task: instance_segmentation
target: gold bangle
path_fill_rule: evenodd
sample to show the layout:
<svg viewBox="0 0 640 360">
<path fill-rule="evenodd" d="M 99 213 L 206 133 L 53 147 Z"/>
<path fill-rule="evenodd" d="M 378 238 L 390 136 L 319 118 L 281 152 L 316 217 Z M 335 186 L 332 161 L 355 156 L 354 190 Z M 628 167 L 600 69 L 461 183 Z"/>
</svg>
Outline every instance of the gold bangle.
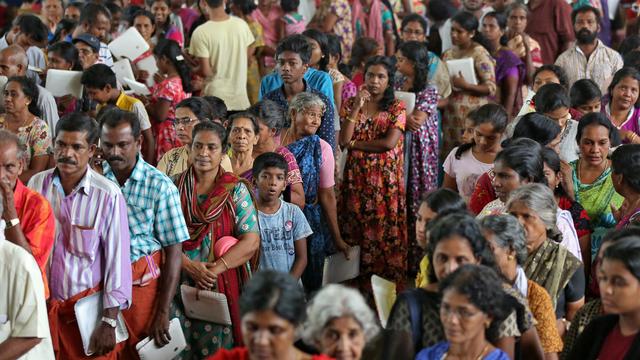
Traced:
<svg viewBox="0 0 640 360">
<path fill-rule="evenodd" d="M 350 149 L 354 147 L 356 141 L 354 140 L 353 140 L 349 142 L 349 147 Z"/>
<path fill-rule="evenodd" d="M 220 257 L 219 260 L 221 260 L 227 271 L 230 269 L 230 268 L 227 263 L 225 259 L 223 258 L 225 257 Z"/>
<path fill-rule="evenodd" d="M 356 119 L 355 121 L 352 117 L 347 117 L 346 119 L 348 122 L 356 124 L 354 123 L 356 123 Z"/>
</svg>

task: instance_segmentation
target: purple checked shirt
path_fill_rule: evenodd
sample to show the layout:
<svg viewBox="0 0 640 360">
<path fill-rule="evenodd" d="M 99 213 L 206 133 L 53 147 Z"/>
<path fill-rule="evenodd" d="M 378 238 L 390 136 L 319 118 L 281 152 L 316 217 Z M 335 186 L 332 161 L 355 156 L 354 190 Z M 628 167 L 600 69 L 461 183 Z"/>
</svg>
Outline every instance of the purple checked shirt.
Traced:
<svg viewBox="0 0 640 360">
<path fill-rule="evenodd" d="M 123 310 L 130 305 L 132 294 L 132 278 L 130 258 L 130 237 L 128 224 L 126 203 L 118 186 L 89 168 L 75 189 L 68 196 L 64 193 L 57 172 L 54 168 L 37 174 L 29 181 L 29 187 L 41 193 L 51 204 L 56 220 L 55 238 L 48 273 L 51 298 L 58 300 L 66 300 L 79 293 L 102 283 L 103 299 L 103 308 L 119 307 Z"/>
</svg>

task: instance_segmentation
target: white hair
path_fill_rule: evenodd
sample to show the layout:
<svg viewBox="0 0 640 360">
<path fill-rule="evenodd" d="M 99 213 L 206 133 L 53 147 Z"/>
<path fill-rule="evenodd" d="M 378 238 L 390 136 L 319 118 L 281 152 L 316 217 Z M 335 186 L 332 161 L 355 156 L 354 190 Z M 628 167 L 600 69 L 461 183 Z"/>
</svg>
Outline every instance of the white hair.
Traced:
<svg viewBox="0 0 640 360">
<path fill-rule="evenodd" d="M 377 334 L 379 330 L 374 312 L 371 310 L 362 296 L 357 290 L 336 284 L 332 284 L 326 286 L 319 291 L 312 300 L 307 309 L 307 321 L 303 324 L 302 337 L 306 343 L 312 345 L 317 345 L 323 330 L 333 320 L 342 317 L 350 317 L 356 321 L 362 328 L 367 343 L 370 340 Z"/>
</svg>

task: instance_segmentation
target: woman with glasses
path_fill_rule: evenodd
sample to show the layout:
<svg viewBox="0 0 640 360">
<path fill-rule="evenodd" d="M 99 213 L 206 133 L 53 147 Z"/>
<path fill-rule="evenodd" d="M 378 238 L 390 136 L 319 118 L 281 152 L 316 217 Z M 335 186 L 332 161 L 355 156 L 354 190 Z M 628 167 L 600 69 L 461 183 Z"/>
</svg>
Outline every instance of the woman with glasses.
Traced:
<svg viewBox="0 0 640 360">
<path fill-rule="evenodd" d="M 157 164 L 157 168 L 168 176 L 172 177 L 186 171 L 190 164 L 189 158 L 192 139 L 192 133 L 193 129 L 199 122 L 213 118 L 212 109 L 208 102 L 202 98 L 198 97 L 191 97 L 182 101 L 176 106 L 175 115 L 173 122 L 178 140 L 183 144 L 183 146 L 172 149 L 165 153 Z M 222 155 L 221 165 L 224 170 L 231 172 L 232 168 L 229 157 L 226 153 Z"/>
</svg>

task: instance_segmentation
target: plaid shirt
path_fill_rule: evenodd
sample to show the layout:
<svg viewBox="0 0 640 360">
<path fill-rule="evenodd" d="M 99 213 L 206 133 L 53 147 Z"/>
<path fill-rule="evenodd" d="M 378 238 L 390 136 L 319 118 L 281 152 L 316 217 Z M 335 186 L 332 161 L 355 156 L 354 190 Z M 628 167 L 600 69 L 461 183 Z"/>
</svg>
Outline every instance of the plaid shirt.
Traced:
<svg viewBox="0 0 640 360">
<path fill-rule="evenodd" d="M 162 248 L 181 243 L 189 239 L 189 235 L 182 211 L 179 193 L 172 181 L 165 175 L 138 156 L 137 162 L 130 176 L 121 188 L 127 204 L 128 214 L 128 220 L 131 237 L 131 263 L 144 256 L 149 255 Z M 103 165 L 104 176 L 118 184 L 114 173 L 106 161 Z"/>
</svg>

